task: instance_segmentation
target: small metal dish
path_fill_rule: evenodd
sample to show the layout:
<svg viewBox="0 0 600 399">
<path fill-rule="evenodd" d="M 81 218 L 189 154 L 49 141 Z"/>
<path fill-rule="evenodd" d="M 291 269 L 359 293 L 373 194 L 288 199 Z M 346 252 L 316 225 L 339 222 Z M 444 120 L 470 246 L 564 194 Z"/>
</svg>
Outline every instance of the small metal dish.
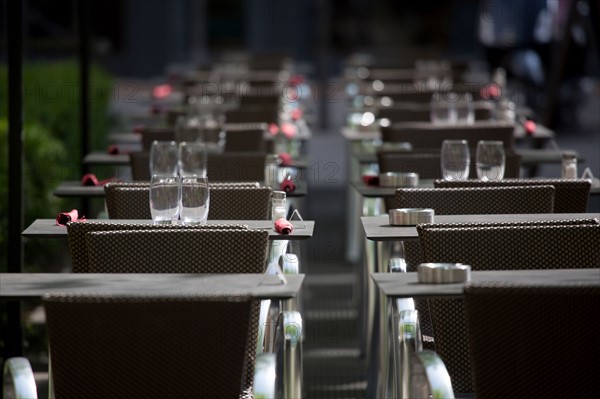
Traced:
<svg viewBox="0 0 600 399">
<path fill-rule="evenodd" d="M 389 221 L 390 225 L 403 226 L 410 226 L 425 223 L 433 223 L 434 217 L 434 210 L 429 208 L 399 208 L 397 209 L 393 209 L 388 211 L 389 217 Z"/>
<path fill-rule="evenodd" d="M 419 283 L 433 284 L 456 283 L 468 282 L 470 279 L 471 266 L 467 265 L 455 263 L 423 263 L 418 266 L 418 279 Z"/>
<path fill-rule="evenodd" d="M 379 185 L 383 187 L 417 187 L 419 183 L 419 174 L 410 172 L 409 173 L 395 172 L 387 172 L 379 174 Z"/>
</svg>

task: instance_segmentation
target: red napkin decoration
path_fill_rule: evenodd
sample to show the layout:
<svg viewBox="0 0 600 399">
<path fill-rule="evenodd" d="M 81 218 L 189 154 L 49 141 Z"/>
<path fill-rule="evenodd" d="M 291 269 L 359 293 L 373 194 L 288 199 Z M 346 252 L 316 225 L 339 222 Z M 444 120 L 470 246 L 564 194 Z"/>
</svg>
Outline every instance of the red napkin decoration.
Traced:
<svg viewBox="0 0 600 399">
<path fill-rule="evenodd" d="M 286 234 L 284 235 L 290 234 L 293 230 L 293 225 L 288 221 L 284 218 L 280 218 L 275 221 L 275 222 L 274 226 L 276 231 L 281 234 Z"/>
<path fill-rule="evenodd" d="M 153 88 L 153 97 L 157 99 L 160 99 L 168 97 L 173 91 L 172 86 L 169 84 L 163 84 L 157 86 Z"/>
<path fill-rule="evenodd" d="M 294 125 L 290 123 L 285 123 L 281 125 L 281 130 L 287 138 L 291 138 L 296 135 L 297 131 L 297 127 Z"/>
<path fill-rule="evenodd" d="M 135 127 L 134 125 L 133 132 L 136 133 L 140 134 L 144 131 L 145 127 L 144 125 L 136 125 Z"/>
<path fill-rule="evenodd" d="M 119 154 L 119 149 L 117 145 L 115 144 L 113 144 L 109 146 L 107 150 L 108 154 L 115 155 Z"/>
<path fill-rule="evenodd" d="M 480 94 L 482 98 L 482 99 L 487 100 L 494 101 L 501 97 L 501 90 L 499 86 L 496 84 L 492 83 L 487 85 L 482 88 Z"/>
<path fill-rule="evenodd" d="M 535 122 L 531 120 L 528 120 L 524 122 L 524 126 L 526 134 L 531 135 L 533 135 L 535 132 L 537 127 Z"/>
<path fill-rule="evenodd" d="M 270 134 L 274 136 L 275 135 L 279 133 L 279 127 L 274 123 L 270 123 L 269 126 L 268 130 Z"/>
<path fill-rule="evenodd" d="M 378 186 L 379 184 L 379 177 L 376 175 L 363 175 L 362 178 L 364 183 L 369 186 Z"/>
<path fill-rule="evenodd" d="M 58 226 L 62 226 L 66 225 L 66 223 L 73 221 L 86 221 L 85 216 L 80 217 L 79 219 L 79 215 L 78 210 L 74 209 L 69 212 L 62 212 L 57 215 L 56 221 L 56 225 Z"/>
<path fill-rule="evenodd" d="M 281 183 L 280 187 L 281 191 L 284 191 L 288 193 L 293 192 L 296 188 L 295 183 L 290 179 L 286 179 Z"/>
<path fill-rule="evenodd" d="M 296 108 L 292 110 L 291 115 L 292 119 L 295 120 L 299 120 L 303 115 L 303 110 L 299 108 Z"/>
<path fill-rule="evenodd" d="M 293 162 L 293 160 L 290 154 L 288 153 L 281 153 L 278 155 L 278 159 L 281 166 L 291 166 Z"/>
<path fill-rule="evenodd" d="M 115 178 L 110 178 L 99 181 L 95 174 L 89 173 L 90 174 L 85 174 L 82 178 L 82 185 L 85 186 L 102 186 L 109 182 L 113 181 L 114 179 Z"/>
<path fill-rule="evenodd" d="M 157 104 L 152 104 L 150 108 L 150 114 L 155 115 L 157 115 L 161 113 L 161 107 Z"/>
</svg>

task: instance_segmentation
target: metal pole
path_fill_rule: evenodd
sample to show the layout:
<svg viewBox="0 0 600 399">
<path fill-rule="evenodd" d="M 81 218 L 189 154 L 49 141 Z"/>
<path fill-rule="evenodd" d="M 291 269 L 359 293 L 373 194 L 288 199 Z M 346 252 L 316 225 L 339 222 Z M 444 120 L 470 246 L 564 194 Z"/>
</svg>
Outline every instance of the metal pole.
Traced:
<svg viewBox="0 0 600 399">
<path fill-rule="evenodd" d="M 89 1 L 85 0 L 77 0 L 78 31 L 79 35 L 79 59 L 80 81 L 80 157 L 82 158 L 90 152 L 90 139 L 89 124 L 90 118 L 89 103 L 90 97 L 89 93 L 90 79 L 89 72 L 90 66 L 89 45 L 91 33 L 90 24 L 90 8 Z M 90 210 L 89 205 L 89 200 L 84 198 L 82 201 L 82 213 L 87 216 Z M 82 163 L 82 175 L 88 172 L 88 166 Z"/>
<path fill-rule="evenodd" d="M 9 187 L 8 204 L 10 211 L 8 215 L 8 273 L 18 273 L 22 272 L 23 256 L 23 245 L 21 239 L 21 232 L 23 228 L 24 213 L 23 196 L 23 87 L 22 69 L 23 57 L 23 10 L 24 6 L 22 1 L 7 1 L 6 15 L 7 21 L 8 56 L 8 120 L 9 132 L 8 143 L 9 147 L 8 156 Z M 22 356 L 22 333 L 20 321 L 21 306 L 19 302 L 8 302 L 7 307 L 8 327 L 4 334 L 4 343 L 3 354 L 4 358 Z"/>
</svg>

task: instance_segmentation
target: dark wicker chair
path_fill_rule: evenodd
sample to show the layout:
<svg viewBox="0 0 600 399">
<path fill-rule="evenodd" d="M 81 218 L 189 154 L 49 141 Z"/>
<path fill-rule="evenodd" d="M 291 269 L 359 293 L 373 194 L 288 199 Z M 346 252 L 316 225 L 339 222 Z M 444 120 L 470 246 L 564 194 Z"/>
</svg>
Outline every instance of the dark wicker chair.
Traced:
<svg viewBox="0 0 600 399">
<path fill-rule="evenodd" d="M 148 181 L 151 179 L 149 166 L 150 156 L 148 151 L 138 151 L 136 152 L 132 152 L 129 154 L 130 160 L 130 164 L 132 175 L 133 180 L 138 181 Z"/>
<path fill-rule="evenodd" d="M 491 140 L 502 141 L 506 149 L 514 149 L 514 132 L 515 126 L 511 124 L 500 124 L 489 122 L 479 122 L 473 125 L 436 125 L 424 122 L 408 122 L 406 123 L 397 123 L 390 126 L 381 128 L 382 140 L 385 142 L 410 142 L 414 149 L 436 149 L 441 147 L 444 140 L 467 140 L 473 151 L 476 147 L 479 140 Z"/>
<path fill-rule="evenodd" d="M 207 173 L 209 181 L 228 182 L 261 181 L 265 181 L 265 174 L 266 154 L 259 152 L 226 152 L 224 153 L 209 153 L 207 159 Z"/>
<path fill-rule="evenodd" d="M 221 398 L 240 398 L 243 394 L 243 378 L 248 372 L 246 354 L 250 348 L 249 332 L 253 330 L 251 309 L 256 306 L 256 301 L 247 297 L 223 296 L 200 296 L 196 295 L 173 297 L 102 296 L 97 294 L 81 295 L 51 294 L 43 298 L 47 321 L 50 350 L 52 358 L 51 369 L 56 397 L 61 398 L 190 398 L 194 397 Z"/>
<path fill-rule="evenodd" d="M 492 181 L 469 180 L 463 181 L 450 181 L 438 180 L 434 182 L 435 187 L 453 188 L 464 187 L 494 187 L 519 186 L 552 185 L 555 189 L 554 213 L 585 213 L 587 209 L 587 205 L 591 186 L 591 181 L 586 179 L 502 179 L 504 180 Z"/>
<path fill-rule="evenodd" d="M 73 273 L 89 273 L 93 271 L 90 265 L 86 241 L 87 235 L 92 232 L 130 230 L 165 230 L 190 229 L 247 229 L 246 225 L 238 225 L 234 224 L 226 225 L 201 225 L 192 227 L 179 225 L 160 225 L 127 223 L 95 222 L 88 221 L 86 222 L 71 222 L 67 224 L 68 241 Z"/>
<path fill-rule="evenodd" d="M 417 226 L 425 262 L 444 262 L 461 263 L 471 265 L 472 270 L 507 270 L 519 268 L 536 269 L 561 268 L 595 268 L 600 266 L 600 225 L 597 219 L 584 220 L 506 223 L 491 224 L 425 224 Z M 452 384 L 456 391 L 464 393 L 473 392 L 466 327 L 461 300 L 429 300 L 429 312 L 434 328 L 435 350 L 442 357 L 452 379 Z"/>
<path fill-rule="evenodd" d="M 224 152 L 256 152 L 261 153 L 266 151 L 266 144 L 264 134 L 268 127 L 267 125 L 262 126 L 259 123 L 256 127 L 249 126 L 245 128 L 230 128 L 226 129 L 226 138 Z"/>
<path fill-rule="evenodd" d="M 214 220 L 265 220 L 270 218 L 270 202 L 272 190 L 268 187 L 258 187 L 255 183 L 248 182 L 240 184 L 234 184 L 230 183 L 224 184 L 215 183 L 210 185 L 210 202 L 208 218 Z M 149 184 L 130 185 L 126 183 L 125 185 L 117 184 L 105 185 L 105 191 L 107 211 L 110 219 L 151 219 L 149 200 Z"/>
<path fill-rule="evenodd" d="M 500 399 L 521 397 L 566 398 L 600 397 L 600 384 L 597 379 L 600 374 L 600 345 L 598 339 L 600 332 L 599 318 L 595 316 L 600 314 L 600 282 L 592 281 L 587 285 L 575 285 L 553 286 L 543 285 L 527 286 L 481 284 L 466 286 L 464 300 L 475 389 L 478 398 Z"/>
</svg>

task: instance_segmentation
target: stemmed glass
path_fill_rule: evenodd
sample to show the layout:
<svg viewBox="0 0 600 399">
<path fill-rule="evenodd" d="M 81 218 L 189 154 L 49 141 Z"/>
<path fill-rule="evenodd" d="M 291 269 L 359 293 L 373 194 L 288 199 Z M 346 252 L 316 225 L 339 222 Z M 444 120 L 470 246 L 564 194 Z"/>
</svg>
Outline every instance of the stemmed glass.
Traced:
<svg viewBox="0 0 600 399">
<path fill-rule="evenodd" d="M 446 180 L 466 180 L 469 174 L 470 160 L 470 153 L 467 140 L 444 140 L 442 145 L 441 156 L 441 166 L 443 178 Z"/>
</svg>

